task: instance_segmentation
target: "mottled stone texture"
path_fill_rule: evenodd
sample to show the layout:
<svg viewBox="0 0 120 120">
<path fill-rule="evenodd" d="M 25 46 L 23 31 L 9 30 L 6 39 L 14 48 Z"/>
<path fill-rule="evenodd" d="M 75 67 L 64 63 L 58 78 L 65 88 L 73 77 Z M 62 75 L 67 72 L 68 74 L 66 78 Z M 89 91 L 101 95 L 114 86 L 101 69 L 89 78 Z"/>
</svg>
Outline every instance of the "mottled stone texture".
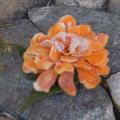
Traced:
<svg viewBox="0 0 120 120">
<path fill-rule="evenodd" d="M 4 117 L 0 117 L 0 120 L 12 120 L 12 119 Z"/>
<path fill-rule="evenodd" d="M 104 6 L 106 2 L 106 0 L 55 0 L 57 6 L 58 5 L 64 6 L 62 5 L 70 6 L 74 6 L 87 8 L 92 9 L 102 9 Z"/>
<path fill-rule="evenodd" d="M 113 99 L 115 103 L 119 109 L 120 111 L 120 72 L 118 72 L 118 73 L 110 76 L 107 80 L 107 82 L 109 86 L 111 93 Z"/>
<path fill-rule="evenodd" d="M 27 47 L 31 38 L 35 33 L 39 32 L 39 30 L 29 21 L 31 20 L 24 19 L 20 19 L 16 21 L 11 23 L 13 26 L 6 28 L 8 27 L 4 28 L 1 28 L 0 30 L 0 34 L 4 36 L 6 39 L 11 41 L 15 43 L 17 43 L 24 46 L 25 47 Z"/>
<path fill-rule="evenodd" d="M 48 30 L 60 17 L 64 15 L 69 14 L 73 15 L 76 19 L 79 25 L 81 23 L 88 24 L 92 25 L 93 29 L 97 32 L 102 32 L 106 33 L 110 36 L 110 40 L 109 40 L 107 48 L 109 48 L 110 54 L 110 61 L 111 73 L 115 73 L 120 71 L 120 66 L 119 62 L 120 58 L 120 51 L 119 53 L 120 47 L 120 17 L 116 15 L 113 15 L 108 13 L 95 11 L 96 10 L 87 10 L 79 8 L 71 7 L 65 7 L 60 6 L 62 7 L 53 7 L 35 8 L 30 10 L 29 13 L 29 17 L 36 26 L 40 29 L 45 32 L 48 31 Z"/>
<path fill-rule="evenodd" d="M 61 94 L 54 96 L 48 98 L 34 105 L 29 113 L 28 118 L 30 120 L 37 120 L 35 119 L 44 120 L 114 120 L 114 116 L 113 114 L 111 101 L 106 93 L 103 89 L 104 88 L 99 87 L 93 90 L 86 90 L 85 88 L 81 86 L 79 89 L 78 93 L 80 93 L 75 97 L 71 97 L 64 95 L 66 94 Z"/>
<path fill-rule="evenodd" d="M 47 2 L 49 0 L 0 0 L 0 22 L 4 22 L 9 21 L 13 19 L 24 17 L 29 7 L 30 8 L 36 6 L 44 6 Z"/>
<path fill-rule="evenodd" d="M 0 71 L 0 104 L 11 107 L 11 108 L 16 110 L 24 99 L 29 93 L 32 87 L 29 81 L 25 79 L 22 75 L 21 66 L 22 66 L 22 62 L 20 57 L 19 54 L 15 53 L 14 53 L 10 55 L 8 54 L 2 55 L 2 60 L 0 62 L 2 62 L 2 64 L 6 66 L 6 69 L 2 71 Z"/>
<path fill-rule="evenodd" d="M 104 32 L 110 35 L 110 39 L 109 43 L 107 47 L 109 48 L 110 52 L 110 59 L 111 73 L 117 73 L 120 69 L 119 58 L 120 60 L 120 51 L 119 53 L 120 45 L 119 39 L 120 33 L 120 20 L 119 22 L 120 17 L 103 12 L 101 12 L 72 7 L 67 7 L 52 7 L 36 8 L 29 10 L 29 17 L 33 24 L 28 20 L 24 19 L 16 21 L 15 20 L 14 27 L 10 28 L 5 28 L 0 30 L 0 34 L 2 34 L 8 39 L 24 46 L 28 46 L 28 42 L 32 36 L 40 30 L 46 33 L 50 27 L 56 22 L 57 22 L 58 18 L 64 15 L 69 14 L 73 15 L 77 19 L 78 23 L 86 23 L 92 25 L 94 30 L 98 32 Z M 29 120 L 114 120 L 113 107 L 109 97 L 105 91 L 102 87 L 98 87 L 93 90 L 86 90 L 83 86 L 79 86 L 78 96 L 74 97 L 70 97 L 64 94 L 55 95 L 39 102 L 35 103 L 29 110 L 24 113 L 24 116 Z M 2 55 L 1 63 L 6 64 L 6 69 L 0 72 L 0 104 L 8 107 L 16 111 L 18 110 L 25 97 L 29 94 L 32 88 L 32 82 L 27 79 L 21 72 L 22 60 L 19 55 L 17 51 L 15 51 L 10 55 L 6 54 Z"/>
<path fill-rule="evenodd" d="M 119 15 L 120 15 L 120 0 L 109 0 L 108 7 L 108 12 L 115 13 Z"/>
<path fill-rule="evenodd" d="M 21 68 L 22 66 L 22 59 L 16 50 L 13 50 L 13 53 L 11 54 L 4 53 L 0 54 L 0 66 L 1 64 L 5 65 L 5 69 L 4 70 L 0 70 L 0 104 L 17 111 L 19 108 L 25 97 L 27 97 L 31 91 L 32 87 L 30 80 L 27 80 L 23 73 L 22 72 Z M 27 44 L 33 34 L 34 35 L 37 31 L 38 33 L 38 29 L 35 28 L 30 22 L 31 21 L 25 20 L 19 20 L 14 23 L 14 27 L 10 28 L 8 28 L 0 29 L 0 34 L 4 35 L 5 38 L 11 40 L 9 41 L 15 42 L 24 46 L 27 46 Z"/>
</svg>

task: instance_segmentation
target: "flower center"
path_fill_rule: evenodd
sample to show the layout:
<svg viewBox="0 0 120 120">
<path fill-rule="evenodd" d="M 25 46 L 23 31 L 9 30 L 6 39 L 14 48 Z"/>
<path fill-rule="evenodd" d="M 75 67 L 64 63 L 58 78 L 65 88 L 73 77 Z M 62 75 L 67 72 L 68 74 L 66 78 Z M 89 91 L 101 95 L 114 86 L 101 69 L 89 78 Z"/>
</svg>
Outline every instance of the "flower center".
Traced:
<svg viewBox="0 0 120 120">
<path fill-rule="evenodd" d="M 61 32 L 59 33 L 55 36 L 53 37 L 51 41 L 52 45 L 55 45 L 57 51 L 62 52 L 60 53 L 64 53 L 75 54 L 77 52 L 81 53 L 85 51 L 89 48 L 89 42 L 86 38 L 79 36 L 76 35 L 72 33 Z"/>
</svg>

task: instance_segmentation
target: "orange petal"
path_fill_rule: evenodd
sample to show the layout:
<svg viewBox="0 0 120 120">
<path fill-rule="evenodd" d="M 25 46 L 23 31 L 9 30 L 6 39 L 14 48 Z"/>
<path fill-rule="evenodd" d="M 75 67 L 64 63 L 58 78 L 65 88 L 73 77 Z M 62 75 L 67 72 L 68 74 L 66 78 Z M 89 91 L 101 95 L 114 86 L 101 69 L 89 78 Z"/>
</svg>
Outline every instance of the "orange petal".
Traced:
<svg viewBox="0 0 120 120">
<path fill-rule="evenodd" d="M 79 27 L 77 26 L 71 26 L 73 27 L 69 27 L 67 30 L 68 33 L 73 33 L 79 35 Z"/>
<path fill-rule="evenodd" d="M 38 68 L 39 70 L 44 69 L 48 69 L 52 67 L 54 63 L 50 60 L 42 60 L 38 58 L 39 59 L 34 61 L 36 62 L 34 62 L 37 69 Z"/>
<path fill-rule="evenodd" d="M 30 46 L 24 54 L 23 57 L 25 65 L 24 64 L 23 70 L 28 73 L 33 72 L 35 73 L 39 71 L 37 70 L 41 68 L 42 69 L 47 69 L 53 65 L 54 64 L 50 61 L 48 61 L 48 59 L 49 55 L 48 50 L 45 49 L 37 46 L 35 47 L 31 46 L 31 48 Z M 43 61 L 43 65 L 42 63 Z"/>
<path fill-rule="evenodd" d="M 70 39 L 70 43 L 69 48 L 68 48 L 70 53 L 75 56 L 83 56 L 91 54 L 90 49 L 90 40 L 88 40 L 84 37 L 78 36 L 74 34 L 70 33 L 68 33 L 68 38 Z"/>
<path fill-rule="evenodd" d="M 37 79 L 37 81 L 33 84 L 35 85 L 33 85 L 35 90 L 38 91 L 45 92 L 49 92 L 49 91 L 54 84 L 57 78 L 57 76 L 54 70 L 55 69 L 48 69 L 50 70 L 46 70 L 41 73 Z"/>
<path fill-rule="evenodd" d="M 55 70 L 57 74 L 60 74 L 64 72 L 74 72 L 74 66 L 73 68 L 72 64 L 65 62 L 57 62 L 55 66 Z"/>
<path fill-rule="evenodd" d="M 91 26 L 86 24 L 83 24 L 79 25 L 79 35 L 85 35 L 91 32 L 92 30 Z"/>
<path fill-rule="evenodd" d="M 100 82 L 101 80 L 99 76 L 99 73 L 94 69 L 89 69 L 91 70 L 85 69 L 79 69 L 78 72 L 79 77 L 79 81 L 84 84 L 85 87 L 89 89 L 95 88 Z"/>
<path fill-rule="evenodd" d="M 30 55 L 26 52 L 23 54 L 23 57 L 24 61 L 31 64 L 34 63 L 34 57 Z"/>
<path fill-rule="evenodd" d="M 57 23 L 51 27 L 48 32 L 48 36 L 47 34 L 48 38 L 52 39 L 50 38 L 54 37 L 57 33 L 61 32 L 65 32 L 65 25 L 62 23 Z"/>
<path fill-rule="evenodd" d="M 77 53 L 73 54 L 73 56 L 78 57 L 83 57 L 91 55 L 92 52 L 90 48 L 88 48 L 88 49 L 82 52 L 81 51 L 76 49 L 76 52 Z"/>
<path fill-rule="evenodd" d="M 64 92 L 71 96 L 76 96 L 77 91 L 76 87 L 74 83 L 74 73 L 72 72 L 65 72 L 61 74 L 58 80 L 59 84 L 59 85 Z"/>
<path fill-rule="evenodd" d="M 91 50 L 93 51 L 97 51 L 103 48 L 103 46 L 98 40 L 95 40 L 91 41 Z"/>
<path fill-rule="evenodd" d="M 102 65 L 105 61 L 108 55 L 108 51 L 106 49 L 102 49 L 100 50 L 95 52 L 91 52 L 93 53 L 89 56 L 85 57 L 86 60 L 90 63 L 94 65 Z"/>
<path fill-rule="evenodd" d="M 88 34 L 92 31 L 91 26 L 86 24 L 82 24 L 78 26 L 73 26 L 69 28 L 68 29 L 67 31 L 71 33 L 72 33 L 76 34 L 80 36 L 84 36 Z"/>
<path fill-rule="evenodd" d="M 74 17 L 70 15 L 66 15 L 62 17 L 59 19 L 59 22 L 63 22 L 66 26 L 67 27 L 75 26 L 76 25 L 76 21 Z"/>
<path fill-rule="evenodd" d="M 74 63 L 74 66 L 77 68 L 90 69 L 91 69 L 91 65 L 83 59 L 79 59 L 79 61 Z"/>
<path fill-rule="evenodd" d="M 44 48 L 39 46 L 40 47 L 34 46 L 35 47 L 31 46 L 33 47 L 29 47 L 25 53 L 24 55 L 24 59 L 26 56 L 31 56 L 33 58 L 40 56 L 42 60 L 44 58 L 45 59 L 49 58 L 49 49 Z"/>
<path fill-rule="evenodd" d="M 99 33 L 95 38 L 92 42 L 91 40 L 91 47 L 92 51 L 97 51 L 103 48 L 104 48 L 108 41 L 109 36 L 103 33 Z"/>
<path fill-rule="evenodd" d="M 55 46 L 52 46 L 50 53 L 50 59 L 54 61 L 56 61 L 60 59 L 61 53 L 56 50 Z"/>
<path fill-rule="evenodd" d="M 89 47 L 85 49 L 87 50 L 82 51 L 81 48 L 82 47 L 77 47 L 76 50 L 72 55 L 75 57 L 83 57 L 91 55 L 92 52 L 89 45 L 87 46 Z M 89 42 L 87 43 L 89 44 Z"/>
<path fill-rule="evenodd" d="M 99 33 L 97 36 L 97 40 L 101 43 L 104 48 L 107 43 L 109 38 L 109 36 L 108 35 L 103 33 Z"/>
<path fill-rule="evenodd" d="M 95 32 L 91 31 L 87 33 L 84 37 L 88 39 L 89 40 L 93 40 L 95 38 L 96 34 Z"/>
<path fill-rule="evenodd" d="M 61 56 L 60 60 L 64 62 L 74 62 L 78 61 L 78 58 L 77 57 L 69 56 Z"/>
<path fill-rule="evenodd" d="M 27 54 L 26 55 L 26 51 L 23 56 L 24 61 L 23 66 L 22 68 L 25 73 L 35 73 L 35 74 L 39 72 L 34 63 L 34 58 Z"/>
<path fill-rule="evenodd" d="M 109 58 L 107 57 L 100 63 L 102 64 L 98 64 L 95 66 L 99 67 L 103 67 L 107 65 L 109 61 Z"/>
<path fill-rule="evenodd" d="M 22 68 L 22 70 L 26 73 L 32 73 L 37 74 L 39 71 L 32 62 L 32 64 L 30 64 L 26 62 L 24 62 Z"/>
<path fill-rule="evenodd" d="M 38 33 L 34 35 L 30 43 L 31 45 L 35 46 L 39 46 L 41 42 L 45 40 L 46 39 L 47 39 L 46 35 L 45 35 L 42 33 Z"/>
<path fill-rule="evenodd" d="M 33 53 L 37 55 L 39 54 L 49 54 L 49 51 L 50 49 L 44 47 L 38 46 L 30 46 L 27 50 L 26 52 L 29 53 Z M 43 52 L 44 52 L 45 53 L 43 53 Z"/>
<path fill-rule="evenodd" d="M 107 66 L 97 67 L 98 66 L 94 67 L 97 71 L 98 71 L 100 75 L 105 76 L 103 75 L 108 75 L 110 71 L 110 70 L 109 66 L 105 65 Z"/>
<path fill-rule="evenodd" d="M 90 48 L 89 47 L 89 49 L 83 52 L 82 52 L 80 56 L 84 56 L 82 57 L 89 56 L 92 52 Z"/>
</svg>

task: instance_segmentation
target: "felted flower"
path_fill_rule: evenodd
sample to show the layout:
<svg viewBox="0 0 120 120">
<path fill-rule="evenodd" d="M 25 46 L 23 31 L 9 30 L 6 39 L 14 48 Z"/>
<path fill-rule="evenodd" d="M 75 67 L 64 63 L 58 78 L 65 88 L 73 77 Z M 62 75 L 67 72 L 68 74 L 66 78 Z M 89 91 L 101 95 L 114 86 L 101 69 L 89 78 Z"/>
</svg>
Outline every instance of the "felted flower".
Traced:
<svg viewBox="0 0 120 120">
<path fill-rule="evenodd" d="M 52 86 L 58 81 L 58 83 L 60 87 L 63 91 L 69 95 L 74 96 L 76 95 L 77 91 L 74 81 L 74 77 L 75 69 L 77 70 L 78 74 L 79 81 L 87 88 L 90 89 L 95 88 L 99 83 L 100 85 L 101 80 L 100 76 L 103 76 L 109 74 L 109 67 L 107 64 L 109 60 L 108 56 L 109 54 L 107 50 L 105 47 L 109 38 L 107 34 L 101 33 L 96 34 L 92 29 L 90 25 L 86 24 L 84 24 L 76 25 L 76 21 L 74 17 L 70 15 L 66 15 L 59 19 L 59 21 L 49 29 L 48 34 L 46 35 L 42 33 L 38 33 L 34 35 L 30 43 L 30 45 L 24 54 L 23 59 L 24 57 L 23 70 L 26 73 L 33 73 L 38 75 L 38 76 L 37 80 L 33 84 L 35 91 L 49 92 Z"/>
</svg>

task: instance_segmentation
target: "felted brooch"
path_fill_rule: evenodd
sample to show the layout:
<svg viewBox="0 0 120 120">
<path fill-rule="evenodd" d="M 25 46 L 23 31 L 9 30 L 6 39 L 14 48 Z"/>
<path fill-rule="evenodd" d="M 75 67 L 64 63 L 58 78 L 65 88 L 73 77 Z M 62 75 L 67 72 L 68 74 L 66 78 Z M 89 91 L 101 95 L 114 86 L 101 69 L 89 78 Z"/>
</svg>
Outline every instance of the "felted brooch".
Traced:
<svg viewBox="0 0 120 120">
<path fill-rule="evenodd" d="M 35 34 L 30 42 L 30 46 L 29 46 L 24 54 L 23 58 L 24 60 L 23 67 L 22 67 L 24 72 L 27 73 L 33 73 L 37 75 L 38 75 L 37 79 L 34 83 L 33 86 L 36 91 L 47 92 L 49 92 L 52 87 L 56 83 L 58 83 L 61 89 L 66 93 L 71 96 L 75 96 L 77 93 L 77 89 L 74 80 L 74 75 L 76 70 L 79 80 L 79 82 L 83 84 L 87 89 L 92 89 L 99 85 L 101 81 L 101 76 L 104 76 L 108 74 L 110 69 L 108 65 L 107 64 L 109 60 L 108 55 L 110 54 L 109 53 L 105 47 L 108 41 L 109 36 L 106 34 L 102 33 L 98 33 L 98 34 L 93 31 L 90 25 L 86 24 L 84 24 L 76 25 L 76 21 L 74 17 L 70 15 L 66 15 L 66 16 L 61 17 L 58 22 L 49 29 L 47 35 L 40 33 Z"/>
</svg>

